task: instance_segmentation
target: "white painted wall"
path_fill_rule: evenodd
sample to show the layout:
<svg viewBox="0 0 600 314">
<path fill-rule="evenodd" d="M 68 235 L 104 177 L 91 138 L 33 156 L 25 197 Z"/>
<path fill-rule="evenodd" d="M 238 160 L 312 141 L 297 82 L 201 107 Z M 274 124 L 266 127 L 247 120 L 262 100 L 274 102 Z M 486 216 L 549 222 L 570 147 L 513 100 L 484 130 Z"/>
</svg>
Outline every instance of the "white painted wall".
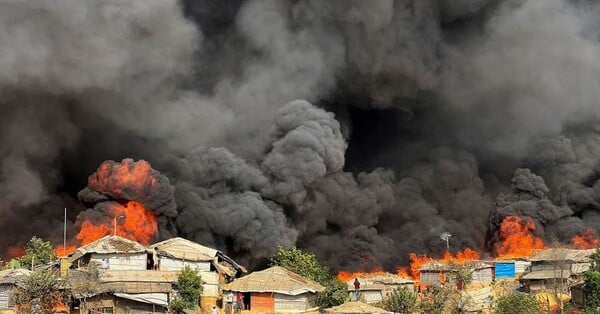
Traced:
<svg viewBox="0 0 600 314">
<path fill-rule="evenodd" d="M 210 262 L 206 261 L 187 261 L 179 259 L 173 259 L 168 257 L 160 256 L 160 264 L 159 269 L 166 271 L 181 271 L 185 266 L 189 266 L 193 269 L 200 271 L 210 271 Z"/>
<path fill-rule="evenodd" d="M 90 262 L 96 263 L 100 265 L 103 258 L 108 258 L 109 262 L 109 270 L 146 270 L 147 255 L 144 251 L 143 253 L 125 254 L 97 254 L 93 253 L 90 257 Z"/>
</svg>

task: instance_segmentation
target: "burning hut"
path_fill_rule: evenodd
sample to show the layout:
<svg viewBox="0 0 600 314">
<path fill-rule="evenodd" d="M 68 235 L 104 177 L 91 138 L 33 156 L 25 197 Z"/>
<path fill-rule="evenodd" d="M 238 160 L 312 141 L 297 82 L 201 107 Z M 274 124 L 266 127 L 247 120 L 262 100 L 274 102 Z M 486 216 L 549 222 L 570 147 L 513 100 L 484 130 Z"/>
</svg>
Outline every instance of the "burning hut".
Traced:
<svg viewBox="0 0 600 314">
<path fill-rule="evenodd" d="M 531 258 L 531 271 L 523 276 L 520 281 L 527 292 L 540 292 L 557 289 L 565 292 L 571 287 L 583 282 L 584 273 L 588 270 L 591 265 L 591 261 L 590 257 L 595 251 L 595 249 L 582 250 L 558 248 L 554 248 L 540 252 Z"/>
<path fill-rule="evenodd" d="M 68 259 L 73 268 L 86 267 L 93 264 L 102 269 L 119 270 L 146 270 L 147 258 L 146 247 L 134 241 L 118 236 L 106 236 L 84 246 L 77 248 L 74 252 L 69 255 Z"/>
<path fill-rule="evenodd" d="M 357 278 L 360 283 L 360 299 L 367 303 L 371 304 L 380 302 L 384 300 L 390 292 L 399 287 L 405 287 L 411 291 L 414 289 L 414 281 L 394 274 L 383 272 L 379 272 L 371 275 L 367 273 L 358 277 L 354 277 L 346 281 L 349 293 L 354 293 L 354 279 Z"/>
<path fill-rule="evenodd" d="M 0 271 L 0 311 L 7 310 L 12 310 L 14 307 L 14 302 L 13 298 L 12 293 L 16 286 L 22 283 L 31 273 L 29 270 L 21 269 L 9 269 Z"/>
<path fill-rule="evenodd" d="M 281 267 L 276 266 L 264 270 L 251 273 L 246 276 L 236 279 L 232 282 L 221 287 L 225 291 L 229 291 L 235 294 L 239 293 L 243 294 L 244 305 L 245 309 L 256 313 L 275 312 L 302 313 L 317 310 L 316 303 L 317 293 L 323 291 L 324 287 L 317 283 L 285 269 Z"/>
</svg>

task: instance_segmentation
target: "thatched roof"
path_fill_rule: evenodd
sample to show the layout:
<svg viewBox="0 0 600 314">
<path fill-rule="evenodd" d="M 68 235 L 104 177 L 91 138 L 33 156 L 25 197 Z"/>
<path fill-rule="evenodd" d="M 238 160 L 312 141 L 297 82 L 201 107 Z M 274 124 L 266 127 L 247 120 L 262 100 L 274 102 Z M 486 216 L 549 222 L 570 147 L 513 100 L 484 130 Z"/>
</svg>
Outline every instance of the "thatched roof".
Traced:
<svg viewBox="0 0 600 314">
<path fill-rule="evenodd" d="M 77 249 L 69 255 L 69 261 L 71 262 L 75 261 L 85 255 L 92 253 L 101 254 L 124 253 L 142 253 L 147 251 L 146 247 L 134 241 L 118 236 L 106 236 Z"/>
<path fill-rule="evenodd" d="M 31 273 L 31 271 L 24 269 L 6 269 L 8 270 L 4 270 L 0 271 L 0 284 L 17 284 L 23 282 Z"/>
<path fill-rule="evenodd" d="M 325 310 L 326 313 L 345 314 L 351 314 L 374 313 L 392 313 L 383 309 L 369 305 L 359 301 L 354 302 L 348 302 L 338 306 L 330 308 Z"/>
<path fill-rule="evenodd" d="M 388 286 L 408 285 L 414 283 L 414 281 L 397 275 L 385 272 L 386 273 L 366 274 L 352 278 L 346 281 L 349 290 L 354 290 L 354 279 L 358 278 L 360 285 L 361 290 L 384 290 Z"/>
<path fill-rule="evenodd" d="M 228 284 L 221 286 L 222 290 L 230 291 L 249 292 L 271 292 L 289 295 L 298 295 L 306 293 L 314 293 L 323 291 L 324 287 L 317 283 L 311 280 L 278 266 L 251 273 L 243 277 L 239 278 Z"/>
<path fill-rule="evenodd" d="M 590 256 L 596 251 L 595 249 L 581 250 L 572 249 L 556 248 L 551 248 L 538 253 L 533 257 L 531 259 L 532 262 L 553 261 L 567 261 L 584 263 L 585 262 L 590 262 Z"/>
</svg>

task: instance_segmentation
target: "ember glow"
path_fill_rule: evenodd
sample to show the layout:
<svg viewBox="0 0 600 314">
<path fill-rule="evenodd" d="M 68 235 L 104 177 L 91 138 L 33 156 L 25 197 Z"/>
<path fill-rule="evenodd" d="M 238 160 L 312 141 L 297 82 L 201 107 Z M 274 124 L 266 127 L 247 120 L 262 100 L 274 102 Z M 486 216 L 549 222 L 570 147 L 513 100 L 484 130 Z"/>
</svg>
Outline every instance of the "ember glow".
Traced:
<svg viewBox="0 0 600 314">
<path fill-rule="evenodd" d="M 18 247 L 12 246 L 14 247 L 9 247 L 7 253 L 10 258 L 18 258 L 23 256 L 27 253 L 26 252 L 22 247 Z"/>
<path fill-rule="evenodd" d="M 512 216 L 508 216 L 503 219 L 500 228 L 500 244 L 495 251 L 498 258 L 510 258 L 531 257 L 539 250 L 547 248 L 546 246 L 541 238 L 535 234 L 536 227 L 533 221 L 529 219 Z"/>
<path fill-rule="evenodd" d="M 597 248 L 600 244 L 600 239 L 598 239 L 592 230 L 587 228 L 583 230 L 581 234 L 572 238 L 571 242 L 574 247 L 578 249 L 592 249 Z"/>
</svg>

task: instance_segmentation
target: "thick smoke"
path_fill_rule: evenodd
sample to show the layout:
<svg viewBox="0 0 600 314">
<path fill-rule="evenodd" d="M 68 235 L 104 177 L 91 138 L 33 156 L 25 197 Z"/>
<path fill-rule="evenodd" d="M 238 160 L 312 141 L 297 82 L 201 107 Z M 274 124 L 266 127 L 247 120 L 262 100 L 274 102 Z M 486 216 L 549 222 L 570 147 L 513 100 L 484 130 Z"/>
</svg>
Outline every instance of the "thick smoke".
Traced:
<svg viewBox="0 0 600 314">
<path fill-rule="evenodd" d="M 600 229 L 600 132 L 597 127 L 600 71 L 598 4 L 583 0 L 460 0 L 312 1 L 228 0 L 219 2 L 176 0 L 90 1 L 61 0 L 50 3 L 32 1 L 6 1 L 0 4 L 0 231 L 0 250 L 25 241 L 33 234 L 61 240 L 63 207 L 69 208 L 69 234 L 76 233 L 75 216 L 102 212 L 102 208 L 83 211 L 89 205 L 134 198 L 160 215 L 161 236 L 180 235 L 223 250 L 252 264 L 269 255 L 277 245 L 296 245 L 314 252 L 330 266 L 352 268 L 380 265 L 391 269 L 405 262 L 409 252 L 441 254 L 446 247 L 439 234 L 451 232 L 451 250 L 492 248 L 497 228 L 503 216 L 517 214 L 531 217 L 546 240 L 566 241 L 584 228 Z M 117 192 L 93 183 L 76 198 L 89 177 L 104 160 L 146 160 L 158 171 L 159 189 Z"/>
</svg>

